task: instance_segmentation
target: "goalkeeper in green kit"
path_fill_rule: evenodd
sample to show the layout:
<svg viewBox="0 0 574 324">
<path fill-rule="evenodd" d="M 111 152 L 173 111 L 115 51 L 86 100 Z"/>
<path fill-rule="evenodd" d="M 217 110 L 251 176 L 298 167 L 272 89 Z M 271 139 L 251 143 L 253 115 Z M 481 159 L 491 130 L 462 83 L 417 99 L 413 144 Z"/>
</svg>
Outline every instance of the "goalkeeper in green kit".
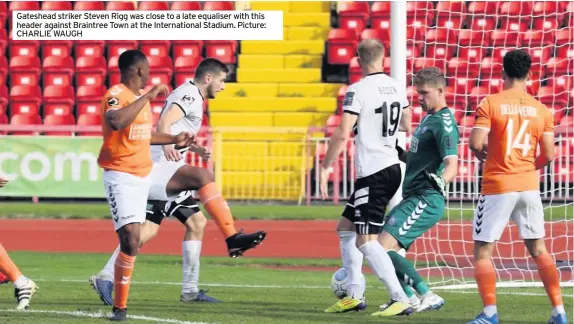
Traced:
<svg viewBox="0 0 574 324">
<path fill-rule="evenodd" d="M 427 114 L 422 120 L 412 136 L 409 152 L 402 152 L 403 158 L 406 154 L 406 171 L 403 187 L 403 200 L 389 213 L 379 239 L 393 262 L 397 275 L 416 312 L 440 309 L 444 304 L 444 299 L 431 291 L 416 271 L 412 263 L 396 252 L 403 248 L 407 251 L 414 241 L 435 225 L 443 217 L 447 185 L 456 177 L 458 168 L 458 154 L 457 147 L 459 139 L 458 128 L 453 114 L 446 105 L 445 93 L 446 79 L 438 68 L 426 68 L 416 73 L 414 81 L 419 97 L 421 107 Z M 411 286 L 419 294 L 421 300 L 415 296 Z M 379 307 L 383 310 L 389 305 L 385 304 Z"/>
</svg>

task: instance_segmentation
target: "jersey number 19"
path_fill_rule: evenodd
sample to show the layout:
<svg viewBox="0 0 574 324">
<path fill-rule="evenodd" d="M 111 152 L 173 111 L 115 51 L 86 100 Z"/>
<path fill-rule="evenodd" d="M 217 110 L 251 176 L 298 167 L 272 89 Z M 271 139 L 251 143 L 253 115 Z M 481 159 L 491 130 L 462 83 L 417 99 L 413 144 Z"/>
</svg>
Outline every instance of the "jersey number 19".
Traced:
<svg viewBox="0 0 574 324">
<path fill-rule="evenodd" d="M 387 102 L 384 102 L 382 106 L 376 109 L 375 108 L 375 113 L 382 113 L 382 136 L 385 137 L 393 136 L 398 128 L 399 124 L 401 110 L 401 106 L 399 102 L 394 102 L 390 104 L 390 107 L 387 106 Z"/>
</svg>

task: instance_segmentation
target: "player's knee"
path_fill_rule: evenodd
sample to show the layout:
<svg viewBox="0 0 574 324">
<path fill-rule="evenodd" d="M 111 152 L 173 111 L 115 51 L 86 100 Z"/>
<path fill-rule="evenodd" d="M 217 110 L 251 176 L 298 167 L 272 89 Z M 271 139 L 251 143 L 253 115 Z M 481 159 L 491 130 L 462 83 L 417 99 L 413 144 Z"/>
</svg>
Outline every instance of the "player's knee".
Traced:
<svg viewBox="0 0 574 324">
<path fill-rule="evenodd" d="M 336 231 L 339 233 L 344 232 L 355 232 L 355 227 L 353 223 L 351 221 L 344 217 L 341 217 L 337 225 Z"/>
<path fill-rule="evenodd" d="M 544 254 L 548 253 L 543 239 L 528 239 L 524 241 L 527 248 L 527 249 L 532 257 L 535 258 L 542 254 Z"/>
<path fill-rule="evenodd" d="M 120 247 L 121 251 L 129 255 L 134 256 L 136 255 L 139 249 L 140 245 L 141 233 L 139 224 L 130 224 L 121 228 L 119 231 Z"/>
<path fill-rule="evenodd" d="M 200 188 L 210 183 L 214 182 L 214 178 L 212 174 L 212 173 L 205 169 L 200 169 L 201 171 L 196 173 L 198 174 L 195 176 L 197 177 L 197 181 L 199 184 L 199 186 Z"/>
<path fill-rule="evenodd" d="M 207 224 L 207 220 L 203 213 L 202 212 L 198 212 L 189 217 L 186 223 L 185 224 L 186 230 L 189 232 L 199 233 L 203 233 Z"/>
<path fill-rule="evenodd" d="M 475 241 L 474 250 L 474 256 L 475 260 L 487 259 L 491 259 L 493 251 L 494 247 L 494 243 L 489 242 Z"/>
</svg>

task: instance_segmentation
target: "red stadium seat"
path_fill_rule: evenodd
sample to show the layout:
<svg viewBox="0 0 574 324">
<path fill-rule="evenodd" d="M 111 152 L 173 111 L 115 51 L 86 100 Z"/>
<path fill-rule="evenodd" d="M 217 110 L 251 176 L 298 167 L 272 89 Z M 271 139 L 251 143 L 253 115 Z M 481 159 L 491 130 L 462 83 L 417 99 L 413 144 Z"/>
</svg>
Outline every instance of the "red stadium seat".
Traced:
<svg viewBox="0 0 574 324">
<path fill-rule="evenodd" d="M 446 59 L 440 58 L 424 57 L 414 58 L 414 63 L 415 71 L 417 71 L 427 67 L 436 67 L 445 72 L 446 68 L 447 63 Z"/>
<path fill-rule="evenodd" d="M 432 28 L 427 30 L 425 37 L 425 43 L 452 44 L 456 43 L 456 35 L 455 31 L 450 29 L 444 28 Z"/>
<path fill-rule="evenodd" d="M 8 62 L 5 56 L 1 55 L 0 56 L 0 85 L 4 85 L 8 71 Z"/>
<path fill-rule="evenodd" d="M 496 29 L 497 22 L 495 17 L 487 16 L 486 17 L 476 18 L 472 18 L 470 22 L 470 26 L 469 28 L 470 30 L 479 31 L 488 31 Z"/>
<path fill-rule="evenodd" d="M 75 97 L 74 88 L 71 86 L 59 86 L 52 85 L 44 87 L 43 99 L 43 103 L 44 115 L 52 114 L 61 115 L 68 115 L 72 114 L 73 109 L 75 101 Z"/>
<path fill-rule="evenodd" d="M 67 125 L 72 126 L 76 124 L 75 119 L 73 115 L 65 115 L 51 114 L 44 117 L 44 125 L 49 126 L 63 126 Z M 69 136 L 73 135 L 73 132 L 69 132 L 54 130 L 44 131 L 44 135 L 51 136 Z"/>
<path fill-rule="evenodd" d="M 114 40 L 112 41 L 108 41 L 106 42 L 107 50 L 108 57 L 114 57 L 119 56 L 125 51 L 131 49 L 137 49 L 138 47 L 138 41 L 134 40 Z"/>
<path fill-rule="evenodd" d="M 349 79 L 349 84 L 352 84 L 358 81 L 362 78 L 362 74 L 361 69 L 358 62 L 358 57 L 354 57 L 350 60 L 349 65 L 348 71 Z"/>
<path fill-rule="evenodd" d="M 489 31 L 463 29 L 459 32 L 458 36 L 459 40 L 458 42 L 460 46 L 478 46 L 487 47 L 490 40 L 490 36 L 491 32 Z"/>
<path fill-rule="evenodd" d="M 502 17 L 500 21 L 501 22 L 500 27 L 501 30 L 509 31 L 514 32 L 524 32 L 530 28 L 530 18 L 518 17 Z"/>
<path fill-rule="evenodd" d="M 165 104 L 165 100 L 155 100 L 151 102 L 150 103 L 154 128 L 157 124 L 157 120 L 158 122 L 161 113 Z"/>
<path fill-rule="evenodd" d="M 230 10 L 234 10 L 234 2 L 228 1 L 205 1 L 205 2 L 203 6 L 203 10 L 218 11 Z"/>
<path fill-rule="evenodd" d="M 62 10 L 67 11 L 72 10 L 72 3 L 69 1 L 42 1 L 41 10 L 48 10 L 52 11 L 55 10 Z"/>
<path fill-rule="evenodd" d="M 523 39 L 522 40 L 522 45 L 527 48 L 532 47 L 540 47 L 549 46 L 554 44 L 554 37 L 555 31 L 547 32 L 540 30 L 528 30 L 522 34 Z"/>
<path fill-rule="evenodd" d="M 363 30 L 360 36 L 361 41 L 362 40 L 367 39 L 378 39 L 387 49 L 390 43 L 390 33 L 389 35 L 390 30 L 388 29 L 373 29 L 369 28 L 364 30 Z"/>
<path fill-rule="evenodd" d="M 42 123 L 41 117 L 37 115 L 21 114 L 14 114 L 10 120 L 10 124 L 13 125 L 41 125 Z M 10 134 L 13 135 L 36 135 L 37 132 L 33 131 L 11 131 Z"/>
<path fill-rule="evenodd" d="M 74 10 L 85 11 L 90 11 L 105 10 L 105 6 L 103 1 L 74 1 Z"/>
<path fill-rule="evenodd" d="M 8 102 L 9 94 L 8 88 L 6 85 L 0 84 L 0 105 L 1 105 L 5 108 L 7 107 L 9 100 Z"/>
<path fill-rule="evenodd" d="M 199 40 L 173 40 L 172 43 L 172 47 L 173 57 L 176 59 L 181 56 L 201 56 L 203 49 L 203 41 Z"/>
<path fill-rule="evenodd" d="M 553 77 L 547 79 L 548 85 L 550 87 L 553 89 L 553 93 L 558 94 L 564 93 L 574 88 L 574 75 L 562 75 L 560 76 Z"/>
<path fill-rule="evenodd" d="M 9 57 L 22 56 L 37 56 L 39 51 L 40 45 L 40 41 L 22 40 L 12 40 L 12 32 L 10 32 L 9 37 Z"/>
<path fill-rule="evenodd" d="M 466 6 L 465 2 L 459 1 L 438 1 L 435 10 L 435 15 L 440 18 L 441 17 L 451 17 L 462 18 L 466 13 Z"/>
<path fill-rule="evenodd" d="M 348 64 L 350 60 L 356 53 L 357 40 L 357 36 L 355 32 L 351 30 L 343 29 L 333 29 L 329 31 L 327 43 L 328 59 L 328 63 L 338 65 L 344 65 Z"/>
<path fill-rule="evenodd" d="M 95 85 L 101 82 L 105 77 L 107 72 L 106 62 L 104 56 L 89 56 L 87 57 L 81 57 L 77 58 L 76 63 L 76 73 L 75 77 L 77 85 Z"/>
<path fill-rule="evenodd" d="M 492 31 L 489 43 L 489 46 L 494 47 L 504 46 L 505 47 L 519 47 L 521 44 L 521 33 L 514 31 L 508 31 L 500 29 Z"/>
<path fill-rule="evenodd" d="M 453 89 L 453 93 L 458 96 L 468 96 L 472 89 L 474 88 L 476 80 L 471 78 L 459 77 L 457 77 L 452 84 Z"/>
<path fill-rule="evenodd" d="M 230 40 L 219 40 L 215 41 L 209 40 L 205 40 L 205 47 L 206 57 L 216 58 L 225 64 L 236 64 L 236 53 L 237 45 L 236 41 Z"/>
<path fill-rule="evenodd" d="M 556 48 L 556 57 L 560 57 L 570 59 L 570 60 L 574 59 L 574 45 L 570 44 L 569 46 L 565 44 L 566 45 L 558 46 Z"/>
<path fill-rule="evenodd" d="M 0 117 L 0 125 L 5 125 L 9 124 L 8 116 L 4 115 L 6 114 L 1 114 Z M 7 132 L 5 131 L 0 131 L 0 135 L 7 135 Z"/>
<path fill-rule="evenodd" d="M 421 107 L 417 105 L 414 105 L 412 108 L 412 118 L 411 123 L 414 125 L 418 125 L 422 119 L 424 112 L 423 112 Z M 418 103 L 418 99 L 416 99 L 417 101 Z"/>
<path fill-rule="evenodd" d="M 462 47 L 458 49 L 458 58 L 464 61 L 470 62 L 471 61 L 480 61 L 486 54 L 487 49 L 483 47 L 480 47 L 477 46 L 473 47 Z"/>
<path fill-rule="evenodd" d="M 526 89 L 528 93 L 534 96 L 538 93 L 540 86 L 540 75 L 534 73 L 532 78 L 527 80 L 526 83 Z"/>
<path fill-rule="evenodd" d="M 352 2 L 338 2 L 338 9 L 339 13 L 338 18 L 338 24 L 339 28 L 351 29 L 355 30 L 358 35 L 365 29 L 369 18 L 370 12 L 369 4 L 366 2 L 350 1 Z"/>
<path fill-rule="evenodd" d="M 494 77 L 496 78 L 486 78 L 480 79 L 479 84 L 480 87 L 487 88 L 489 93 L 497 93 L 503 90 L 503 82 L 502 78 L 498 77 Z"/>
<path fill-rule="evenodd" d="M 101 126 L 101 116 L 98 114 L 85 114 L 79 116 L 77 121 L 77 125 L 80 126 Z M 79 136 L 99 136 L 103 133 L 101 132 L 88 132 L 80 131 L 76 133 Z"/>
<path fill-rule="evenodd" d="M 571 73 L 572 69 L 574 65 L 574 58 L 570 57 L 571 58 L 553 57 L 546 62 L 545 66 L 547 75 L 551 76 L 567 74 Z"/>
<path fill-rule="evenodd" d="M 103 56 L 105 52 L 105 41 L 100 41 L 96 40 L 92 41 L 88 40 L 83 40 L 81 41 L 75 41 L 74 49 L 76 58 L 78 57 L 91 56 Z"/>
<path fill-rule="evenodd" d="M 532 16 L 548 17 L 548 18 L 561 20 L 563 18 L 563 14 L 562 14 L 565 10 L 565 8 L 560 8 L 560 2 L 556 1 L 539 1 L 534 3 L 532 10 Z"/>
<path fill-rule="evenodd" d="M 469 129 L 473 127 L 475 119 L 475 115 L 473 114 L 474 115 L 469 115 L 463 116 L 460 120 L 458 124 L 459 127 L 462 127 L 466 129 Z M 476 111 L 476 106 L 475 106 L 471 109 L 475 109 Z"/>
<path fill-rule="evenodd" d="M 464 21 L 462 17 L 454 15 L 454 17 L 450 17 L 446 16 L 442 17 L 438 17 L 437 20 L 436 27 L 452 29 L 453 30 L 458 30 L 462 28 Z M 438 2 L 439 4 L 443 2 Z"/>
<path fill-rule="evenodd" d="M 478 86 L 480 87 L 474 87 L 470 92 L 468 100 L 471 111 L 476 111 L 477 108 L 479 103 L 481 102 L 483 98 L 491 94 L 491 93 L 488 88 Z"/>
<path fill-rule="evenodd" d="M 171 80 L 173 75 L 173 63 L 171 57 L 167 56 L 161 56 L 163 57 L 155 56 L 149 56 L 148 59 L 150 66 L 150 84 L 171 84 Z"/>
<path fill-rule="evenodd" d="M 469 58 L 453 57 L 448 61 L 447 66 L 447 75 L 455 77 L 460 77 L 474 79 L 478 77 L 478 62 L 480 61 L 474 58 Z"/>
<path fill-rule="evenodd" d="M 551 17 L 534 17 L 533 20 L 533 29 L 536 30 L 541 30 L 550 32 L 554 31 L 555 32 L 559 27 L 561 23 L 558 19 Z"/>
<path fill-rule="evenodd" d="M 6 29 L 2 28 L 1 30 L 0 28 L 0 56 L 4 56 L 5 53 L 8 46 L 8 35 Z"/>
<path fill-rule="evenodd" d="M 106 92 L 106 88 L 102 85 L 98 86 L 84 86 L 86 85 L 77 87 L 76 97 L 77 107 L 77 115 L 90 114 L 98 114 L 99 116 L 102 98 Z"/>
<path fill-rule="evenodd" d="M 176 59 L 174 67 L 174 71 L 177 72 L 195 72 L 196 69 L 199 64 L 203 59 L 202 57 L 192 56 L 181 56 Z"/>
<path fill-rule="evenodd" d="M 19 11 L 32 10 L 34 11 L 41 10 L 38 1 L 10 1 L 9 4 L 9 12 L 14 11 Z"/>
<path fill-rule="evenodd" d="M 480 67 L 480 72 L 481 78 L 486 79 L 501 78 L 502 74 L 502 64 L 501 62 L 489 57 L 485 57 L 481 62 Z"/>
<path fill-rule="evenodd" d="M 474 18 L 486 16 L 496 16 L 498 12 L 499 2 L 491 1 L 472 1 L 468 6 L 467 12 L 469 16 Z"/>
<path fill-rule="evenodd" d="M 407 22 L 407 30 L 406 34 L 407 42 L 407 46 L 412 45 L 416 45 L 421 47 L 424 46 L 420 43 L 423 43 L 426 35 L 427 29 L 427 25 L 422 23 L 418 20 L 411 23 Z M 390 36 L 390 24 L 385 30 Z M 388 44 L 390 45 L 390 38 L 389 36 Z"/>
<path fill-rule="evenodd" d="M 42 80 L 44 86 L 51 85 L 73 85 L 74 61 L 70 56 L 66 57 L 60 56 L 50 56 L 44 59 L 42 66 L 43 71 Z"/>
<path fill-rule="evenodd" d="M 408 1 L 406 11 L 407 9 L 407 19 L 415 17 L 420 18 L 425 18 L 426 25 L 430 25 L 434 21 L 435 15 L 434 6 L 431 1 Z"/>
<path fill-rule="evenodd" d="M 42 57 L 45 58 L 51 56 L 56 56 L 69 57 L 71 56 L 73 43 L 72 41 L 52 40 L 46 40 L 41 42 L 41 49 Z"/>
<path fill-rule="evenodd" d="M 390 6 L 391 8 L 390 2 L 374 2 L 371 7 L 371 28 L 375 28 L 390 29 Z"/>
<path fill-rule="evenodd" d="M 190 11 L 197 11 L 201 10 L 201 3 L 197 1 L 173 1 L 171 5 L 171 10 Z"/>
<path fill-rule="evenodd" d="M 544 63 L 548 61 L 548 60 L 551 56 L 553 48 L 546 46 L 548 47 L 532 47 L 527 49 L 530 54 L 533 62 L 537 64 Z"/>
<path fill-rule="evenodd" d="M 553 87 L 544 86 L 539 89 L 537 97 L 542 103 L 550 107 L 554 105 L 565 107 L 568 103 L 568 97 L 567 93 L 555 93 Z"/>
<path fill-rule="evenodd" d="M 168 56 L 170 53 L 171 42 L 166 40 L 153 40 L 149 41 L 143 40 L 139 42 L 139 49 L 147 56 Z"/>
<path fill-rule="evenodd" d="M 13 57 L 10 61 L 9 69 L 12 82 L 12 85 L 34 85 L 39 84 L 40 77 L 41 73 L 41 65 L 39 57 L 35 56 L 16 56 L 18 57 Z"/>
<path fill-rule="evenodd" d="M 556 44 L 559 46 L 569 44 L 570 44 L 571 47 L 573 42 L 574 44 L 574 38 L 573 29 L 571 28 L 564 28 L 557 31 L 555 36 L 556 38 Z"/>
<path fill-rule="evenodd" d="M 0 4 L 0 26 L 5 26 L 8 13 L 8 9 L 5 1 L 1 1 Z"/>
<path fill-rule="evenodd" d="M 129 11 L 136 10 L 136 9 L 134 1 L 108 1 L 106 5 L 106 10 L 111 11 L 118 11 L 125 10 Z"/>
<path fill-rule="evenodd" d="M 167 1 L 140 1 L 138 4 L 138 10 L 159 11 L 165 11 L 170 10 L 169 5 Z"/>
<path fill-rule="evenodd" d="M 504 2 L 500 4 L 499 11 L 500 16 L 529 16 L 532 12 L 532 3 L 528 1 L 507 1 L 509 2 Z"/>
</svg>

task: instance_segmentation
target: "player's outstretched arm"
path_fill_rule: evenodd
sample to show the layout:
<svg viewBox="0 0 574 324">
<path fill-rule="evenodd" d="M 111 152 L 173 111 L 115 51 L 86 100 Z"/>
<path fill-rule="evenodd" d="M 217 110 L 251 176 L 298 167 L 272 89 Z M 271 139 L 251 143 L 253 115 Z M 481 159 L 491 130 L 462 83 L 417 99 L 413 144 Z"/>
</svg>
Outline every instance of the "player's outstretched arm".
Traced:
<svg viewBox="0 0 574 324">
<path fill-rule="evenodd" d="M 195 137 L 191 133 L 183 132 L 179 133 L 178 135 L 174 135 L 152 131 L 151 140 L 151 145 L 155 145 L 174 144 L 178 146 L 190 146 L 195 144 Z"/>
<path fill-rule="evenodd" d="M 122 108 L 120 107 L 116 108 L 112 107 L 107 111 L 105 115 L 108 123 L 113 130 L 119 130 L 124 128 L 131 124 L 135 119 L 140 112 L 145 106 L 148 102 L 154 99 L 161 93 L 167 94 L 168 90 L 167 86 L 163 85 L 156 85 L 148 92 L 142 96 L 132 103 Z"/>
<path fill-rule="evenodd" d="M 327 152 L 321 166 L 321 176 L 320 178 L 321 184 L 320 188 L 323 199 L 327 197 L 327 184 L 331 166 L 341 153 L 347 141 L 350 137 L 350 133 L 358 118 L 358 114 L 344 113 L 340 124 L 331 136 Z"/>
<path fill-rule="evenodd" d="M 157 131 L 161 133 L 171 133 L 171 129 L 172 125 L 184 117 L 184 111 L 179 105 L 175 104 L 171 104 L 167 111 L 161 115 L 160 119 L 158 120 Z M 171 144 L 163 145 L 164 155 L 168 161 L 178 161 L 183 158 L 180 152 L 174 148 Z"/>
</svg>

